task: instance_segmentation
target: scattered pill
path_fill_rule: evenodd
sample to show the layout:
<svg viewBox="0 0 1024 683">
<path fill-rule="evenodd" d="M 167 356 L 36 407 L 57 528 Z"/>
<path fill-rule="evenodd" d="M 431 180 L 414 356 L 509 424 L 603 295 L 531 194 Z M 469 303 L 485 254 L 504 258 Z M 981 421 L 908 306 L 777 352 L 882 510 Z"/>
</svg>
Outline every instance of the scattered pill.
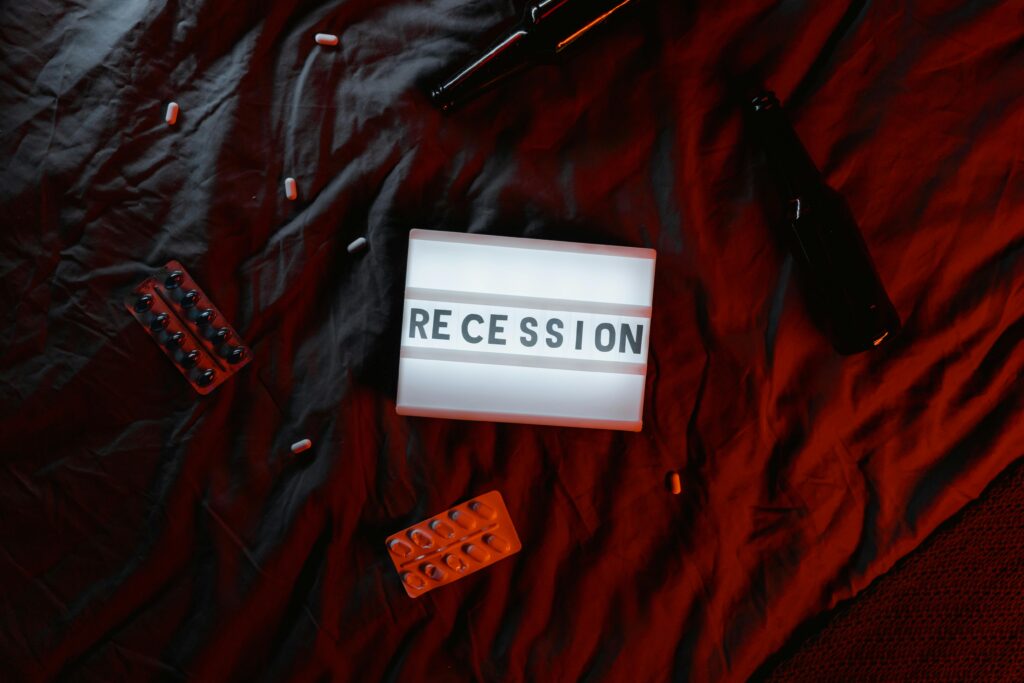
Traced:
<svg viewBox="0 0 1024 683">
<path fill-rule="evenodd" d="M 291 177 L 285 178 L 285 191 L 286 197 L 290 200 L 294 201 L 298 198 L 297 185 L 295 179 Z"/>
<path fill-rule="evenodd" d="M 497 551 L 503 553 L 508 551 L 510 547 L 509 541 L 499 536 L 492 534 L 484 535 L 484 542 L 488 544 L 492 548 Z"/>
<path fill-rule="evenodd" d="M 175 102 L 170 102 L 167 107 L 165 117 L 165 121 L 170 125 L 175 125 L 180 109 L 178 104 Z"/>
<path fill-rule="evenodd" d="M 339 39 L 337 35 L 322 33 L 317 33 L 315 36 L 315 42 L 321 45 L 334 46 L 339 43 Z"/>
<path fill-rule="evenodd" d="M 680 477 L 678 473 L 673 470 L 666 475 L 666 488 L 674 495 L 680 494 L 682 490 Z"/>
<path fill-rule="evenodd" d="M 348 253 L 353 254 L 364 249 L 368 243 L 366 237 L 360 237 L 350 243 L 347 248 Z"/>
<path fill-rule="evenodd" d="M 305 451 L 311 448 L 312 443 L 310 439 L 306 438 L 296 442 L 291 445 L 290 449 L 292 453 L 297 454 Z M 392 550 L 396 544 L 408 547 L 407 544 L 397 540 L 391 544 Z"/>
</svg>

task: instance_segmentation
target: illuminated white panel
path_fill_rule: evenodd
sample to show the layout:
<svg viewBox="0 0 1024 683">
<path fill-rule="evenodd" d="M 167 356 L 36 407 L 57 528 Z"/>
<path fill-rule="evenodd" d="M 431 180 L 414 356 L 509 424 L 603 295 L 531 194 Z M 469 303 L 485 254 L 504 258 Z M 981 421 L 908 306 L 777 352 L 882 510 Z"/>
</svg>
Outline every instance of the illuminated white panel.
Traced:
<svg viewBox="0 0 1024 683">
<path fill-rule="evenodd" d="M 400 414 L 633 430 L 641 429 L 650 325 L 655 256 L 654 250 L 417 230 L 410 233 L 397 406 Z"/>
</svg>

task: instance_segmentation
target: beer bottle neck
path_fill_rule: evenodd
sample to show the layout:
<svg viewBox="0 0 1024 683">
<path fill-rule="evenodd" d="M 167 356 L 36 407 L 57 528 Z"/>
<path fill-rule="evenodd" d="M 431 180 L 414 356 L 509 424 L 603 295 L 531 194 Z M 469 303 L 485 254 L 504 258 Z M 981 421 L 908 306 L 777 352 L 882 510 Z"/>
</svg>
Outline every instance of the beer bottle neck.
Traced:
<svg viewBox="0 0 1024 683">
<path fill-rule="evenodd" d="M 765 151 L 769 165 L 789 195 L 788 199 L 795 199 L 821 189 L 823 182 L 819 171 L 803 146 L 781 108 L 779 101 L 772 92 L 764 92 L 751 99 L 749 113 L 754 125 L 753 129 Z"/>
<path fill-rule="evenodd" d="M 485 53 L 431 91 L 430 97 L 434 104 L 444 111 L 450 110 L 464 100 L 468 99 L 529 65 L 532 55 L 530 36 L 526 30 L 518 28 L 500 40 Z"/>
</svg>

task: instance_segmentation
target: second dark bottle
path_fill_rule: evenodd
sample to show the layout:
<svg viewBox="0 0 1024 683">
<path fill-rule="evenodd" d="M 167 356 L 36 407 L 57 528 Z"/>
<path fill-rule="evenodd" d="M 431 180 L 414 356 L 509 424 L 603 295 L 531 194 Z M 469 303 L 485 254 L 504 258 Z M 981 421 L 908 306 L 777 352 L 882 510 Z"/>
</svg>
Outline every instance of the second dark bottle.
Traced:
<svg viewBox="0 0 1024 683">
<path fill-rule="evenodd" d="M 533 63 L 551 57 L 566 48 L 587 32 L 602 24 L 614 14 L 636 0 L 540 0 L 528 4 L 520 22 L 480 56 L 458 71 L 432 90 L 430 96 L 434 104 L 444 111 L 450 110 Z"/>
<path fill-rule="evenodd" d="M 836 350 L 843 354 L 851 354 L 870 349 L 892 339 L 901 327 L 899 317 L 887 294 L 852 214 L 843 197 L 826 184 L 786 117 L 778 100 L 773 93 L 765 91 L 750 99 L 747 112 L 753 135 L 764 150 L 775 185 L 784 204 L 785 237 L 798 264 L 810 313 L 829 336 Z"/>
</svg>

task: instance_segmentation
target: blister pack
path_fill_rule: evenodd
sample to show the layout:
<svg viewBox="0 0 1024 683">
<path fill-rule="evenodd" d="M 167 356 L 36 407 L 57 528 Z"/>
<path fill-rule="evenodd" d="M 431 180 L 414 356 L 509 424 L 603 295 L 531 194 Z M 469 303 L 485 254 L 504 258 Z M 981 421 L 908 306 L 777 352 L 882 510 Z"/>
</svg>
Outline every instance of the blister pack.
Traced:
<svg viewBox="0 0 1024 683">
<path fill-rule="evenodd" d="M 125 306 L 147 331 L 197 392 L 204 395 L 210 393 L 250 361 L 251 354 L 238 335 L 178 261 L 171 260 L 153 276 L 140 283 L 124 301 Z"/>
<path fill-rule="evenodd" d="M 514 554 L 522 547 L 500 493 L 492 491 L 448 510 L 389 537 L 386 541 L 388 552 L 409 596 L 416 598 L 435 588 L 455 581 Z"/>
</svg>

